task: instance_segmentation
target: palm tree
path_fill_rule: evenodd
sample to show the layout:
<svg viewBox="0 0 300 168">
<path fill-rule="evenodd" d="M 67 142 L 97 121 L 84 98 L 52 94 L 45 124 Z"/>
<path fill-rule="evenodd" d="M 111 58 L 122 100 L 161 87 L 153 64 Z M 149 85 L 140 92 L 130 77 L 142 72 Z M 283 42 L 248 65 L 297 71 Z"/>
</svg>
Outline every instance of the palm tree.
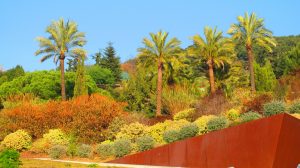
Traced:
<svg viewBox="0 0 300 168">
<path fill-rule="evenodd" d="M 180 51 L 180 42 L 177 38 L 173 38 L 168 41 L 167 42 L 168 34 L 169 33 L 160 31 L 157 34 L 151 33 L 150 34 L 151 39 L 145 38 L 143 40 L 144 47 L 138 49 L 139 53 L 139 58 L 144 61 L 144 63 L 149 65 L 149 63 L 152 64 L 155 62 L 157 65 L 158 70 L 157 87 L 157 99 L 156 116 L 160 116 L 161 114 L 162 102 L 162 80 L 163 66 L 172 59 L 177 56 Z"/>
<path fill-rule="evenodd" d="M 272 52 L 272 50 L 271 46 L 276 46 L 276 42 L 274 38 L 273 37 L 272 32 L 264 27 L 264 19 L 260 18 L 257 18 L 257 17 L 255 13 L 251 13 L 250 17 L 247 12 L 246 14 L 245 12 L 245 16 L 239 16 L 237 17 L 238 23 L 236 24 L 232 24 L 228 32 L 232 37 L 235 40 L 244 45 L 245 45 L 247 53 L 248 59 L 249 69 L 250 73 L 251 89 L 252 92 L 255 92 L 255 81 L 253 63 L 254 59 L 253 50 L 253 45 L 255 44 L 266 49 L 270 52 Z"/>
<path fill-rule="evenodd" d="M 196 56 L 201 60 L 205 60 L 207 65 L 208 65 L 208 71 L 210 86 L 211 94 L 214 95 L 216 90 L 215 86 L 214 71 L 214 66 L 219 67 L 224 66 L 225 63 L 230 63 L 230 56 L 232 56 L 234 50 L 234 46 L 229 39 L 223 37 L 222 32 L 217 31 L 216 27 L 213 29 L 209 27 L 205 27 L 204 30 L 205 39 L 198 35 L 195 35 L 193 38 L 194 45 L 188 50 L 189 54 Z"/>
<path fill-rule="evenodd" d="M 63 18 L 58 21 L 54 21 L 46 28 L 46 32 L 50 34 L 51 35 L 47 38 L 43 37 L 37 37 L 37 40 L 39 43 L 40 50 L 39 48 L 35 53 L 35 55 L 43 55 L 42 59 L 41 57 L 41 63 L 50 58 L 53 58 L 56 65 L 60 60 L 61 82 L 61 92 L 62 100 L 66 100 L 65 86 L 64 71 L 64 59 L 71 54 L 75 47 L 82 47 L 86 42 L 85 38 L 85 34 L 82 32 L 78 32 L 77 25 L 74 21 L 69 21 L 65 22 Z"/>
</svg>

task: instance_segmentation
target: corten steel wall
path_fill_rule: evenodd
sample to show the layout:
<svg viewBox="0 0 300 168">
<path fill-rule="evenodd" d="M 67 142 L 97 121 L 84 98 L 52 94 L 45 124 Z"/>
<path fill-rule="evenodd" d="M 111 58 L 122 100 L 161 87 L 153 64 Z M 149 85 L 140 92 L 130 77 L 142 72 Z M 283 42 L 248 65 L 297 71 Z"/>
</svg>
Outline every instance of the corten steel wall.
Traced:
<svg viewBox="0 0 300 168">
<path fill-rule="evenodd" d="M 226 168 L 231 166 L 237 168 L 269 168 L 273 167 L 284 168 L 296 168 L 300 160 L 300 120 L 297 119 L 286 114 L 282 114 L 254 121 L 200 136 L 191 138 L 173 143 L 147 151 L 131 155 L 115 160 L 111 161 L 111 163 L 133 164 L 146 165 L 166 166 L 187 167 L 214 168 Z"/>
</svg>

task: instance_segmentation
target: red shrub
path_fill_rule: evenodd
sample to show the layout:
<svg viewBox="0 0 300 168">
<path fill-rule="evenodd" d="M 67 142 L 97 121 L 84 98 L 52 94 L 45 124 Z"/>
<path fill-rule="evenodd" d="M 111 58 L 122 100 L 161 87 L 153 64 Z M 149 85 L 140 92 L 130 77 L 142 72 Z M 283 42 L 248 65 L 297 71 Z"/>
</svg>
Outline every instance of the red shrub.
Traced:
<svg viewBox="0 0 300 168">
<path fill-rule="evenodd" d="M 252 99 L 244 101 L 243 104 L 243 112 L 253 111 L 256 112 L 262 113 L 263 109 L 263 105 L 266 103 L 271 101 L 272 99 L 272 95 L 270 94 L 264 93 L 266 94 L 262 94 L 257 96 Z"/>
<path fill-rule="evenodd" d="M 7 129 L 14 131 L 18 129 L 26 129 L 36 138 L 41 137 L 48 129 L 59 128 L 63 129 L 68 133 L 72 133 L 78 136 L 80 141 L 84 142 L 99 141 L 103 139 L 101 132 L 107 127 L 114 117 L 121 115 L 123 112 L 124 103 L 120 103 L 101 95 L 94 94 L 90 96 L 81 96 L 73 100 L 61 102 L 59 101 L 53 101 L 40 105 L 34 105 L 26 103 L 16 108 L 3 111 L 9 119 L 9 124 L 7 124 Z"/>
</svg>

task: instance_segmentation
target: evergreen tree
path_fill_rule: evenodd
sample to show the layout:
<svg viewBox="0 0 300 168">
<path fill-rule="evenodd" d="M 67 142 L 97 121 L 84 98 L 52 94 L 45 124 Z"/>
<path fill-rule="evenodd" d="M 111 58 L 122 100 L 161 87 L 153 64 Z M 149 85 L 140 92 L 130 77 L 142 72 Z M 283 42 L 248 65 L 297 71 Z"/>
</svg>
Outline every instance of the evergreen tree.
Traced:
<svg viewBox="0 0 300 168">
<path fill-rule="evenodd" d="M 277 80 L 271 64 L 269 60 L 267 60 L 265 65 L 261 67 L 258 63 L 255 62 L 254 65 L 254 70 L 256 75 L 255 76 L 255 82 L 257 91 L 273 91 L 276 85 Z"/>
<path fill-rule="evenodd" d="M 86 84 L 84 63 L 85 57 L 85 53 L 81 52 L 79 53 L 74 53 L 79 56 L 77 56 L 77 67 L 75 80 L 74 93 L 74 97 L 81 96 L 79 95 L 84 95 L 88 94 L 88 92 Z"/>
<path fill-rule="evenodd" d="M 98 56 L 96 60 L 96 64 L 98 60 L 99 61 L 99 65 L 103 68 L 106 68 L 111 70 L 116 80 L 116 82 L 119 82 L 121 79 L 121 72 L 122 74 L 120 63 L 120 58 L 116 56 L 116 52 L 110 41 L 104 51 L 104 56 L 101 58 L 101 53 L 99 52 L 98 54 L 100 55 L 95 54 Z M 100 56 L 101 59 L 100 60 L 99 57 Z"/>
<path fill-rule="evenodd" d="M 95 61 L 95 65 L 99 65 L 100 66 L 102 58 L 102 54 L 100 50 L 99 49 L 99 53 L 98 51 L 93 57 L 92 55 L 92 59 L 96 60 Z"/>
</svg>

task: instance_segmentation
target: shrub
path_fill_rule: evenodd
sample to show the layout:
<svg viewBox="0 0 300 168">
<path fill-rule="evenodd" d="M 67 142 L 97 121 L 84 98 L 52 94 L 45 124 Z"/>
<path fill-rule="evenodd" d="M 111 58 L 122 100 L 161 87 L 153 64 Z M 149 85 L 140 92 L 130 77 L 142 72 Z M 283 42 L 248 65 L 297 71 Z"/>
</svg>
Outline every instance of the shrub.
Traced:
<svg viewBox="0 0 300 168">
<path fill-rule="evenodd" d="M 129 140 L 125 139 L 118 139 L 120 140 L 116 140 L 114 143 L 114 152 L 116 157 L 121 157 L 126 155 L 130 153 L 132 149 L 131 146 L 131 142 Z"/>
<path fill-rule="evenodd" d="M 109 125 L 106 131 L 106 139 L 113 140 L 117 139 L 116 138 L 117 133 L 120 132 L 121 128 L 126 124 L 126 121 L 123 119 L 119 117 L 116 117 L 116 119 L 115 117 Z"/>
<path fill-rule="evenodd" d="M 77 150 L 79 150 L 76 144 L 74 143 L 70 143 L 67 148 L 67 149 L 66 153 L 68 157 L 69 156 L 73 157 L 78 155 L 79 151 Z"/>
<path fill-rule="evenodd" d="M 13 109 L 9 109 L 3 111 L 8 118 L 9 122 L 5 127 L 10 130 L 25 129 L 35 138 L 41 137 L 44 133 L 50 129 L 58 128 L 68 133 L 78 136 L 80 142 L 90 142 L 102 140 L 104 139 L 103 135 L 99 133 L 107 128 L 109 124 L 113 119 L 115 117 L 120 116 L 123 112 L 124 103 L 117 102 L 110 98 L 96 94 L 80 96 L 74 99 L 67 101 L 51 101 L 47 103 L 39 105 L 35 105 L 27 103 Z"/>
<path fill-rule="evenodd" d="M 262 118 L 262 115 L 259 114 L 255 112 L 250 111 L 250 112 L 245 113 L 241 114 L 240 118 L 239 119 L 241 123 L 247 122 L 261 118 Z"/>
<path fill-rule="evenodd" d="M 150 135 L 155 141 L 155 142 L 159 144 L 163 144 L 164 142 L 163 138 L 163 134 L 166 129 L 166 124 L 164 123 L 158 123 L 154 125 L 153 125 L 149 127 L 148 126 L 148 131 Z"/>
<path fill-rule="evenodd" d="M 21 161 L 19 160 L 20 156 L 19 152 L 18 152 L 14 150 L 4 150 L 4 151 L 0 153 L 0 168 L 18 168 L 20 164 L 21 166 Z"/>
<path fill-rule="evenodd" d="M 4 139 L 1 143 L 4 147 L 4 148 L 17 150 L 18 151 L 22 151 L 22 150 L 30 148 L 30 147 L 32 143 L 32 139 L 30 135 L 26 132 L 23 130 L 19 130 L 6 136 Z"/>
<path fill-rule="evenodd" d="M 235 121 L 237 118 L 238 120 L 238 118 L 240 115 L 239 111 L 235 109 L 229 109 L 231 110 L 227 111 L 225 115 L 226 115 L 226 118 L 232 121 Z"/>
<path fill-rule="evenodd" d="M 113 143 L 110 141 L 105 141 L 103 142 L 96 147 L 96 151 L 98 155 L 99 154 L 101 158 L 105 159 L 106 158 L 114 155 L 114 143 Z"/>
<path fill-rule="evenodd" d="M 48 143 L 51 145 L 49 146 L 58 145 L 68 145 L 69 141 L 68 137 L 66 136 L 64 132 L 61 131 L 63 130 L 57 129 L 52 129 L 50 130 L 49 131 L 49 132 L 43 135 L 43 139 Z"/>
<path fill-rule="evenodd" d="M 185 139 L 187 138 L 196 136 L 199 131 L 198 126 L 196 124 L 192 123 L 191 123 L 189 124 L 188 124 L 182 127 L 179 132 L 180 136 L 180 139 Z"/>
<path fill-rule="evenodd" d="M 32 145 L 30 149 L 31 152 L 36 153 L 43 153 L 48 152 L 46 151 L 50 148 L 50 144 L 46 144 L 48 143 L 42 138 L 41 139 L 37 139 L 36 141 L 32 143 Z"/>
<path fill-rule="evenodd" d="M 55 145 L 51 147 L 48 152 L 49 156 L 54 159 L 57 159 L 61 158 L 66 155 L 67 148 L 65 147 L 67 146 L 59 145 Z"/>
<path fill-rule="evenodd" d="M 180 119 L 182 120 L 169 121 L 171 120 L 166 120 L 164 123 L 166 127 L 166 131 L 169 130 L 178 130 L 178 131 L 184 126 L 190 123 L 191 122 L 186 121 L 188 120 Z"/>
<path fill-rule="evenodd" d="M 219 130 L 227 127 L 228 125 L 229 124 L 227 119 L 226 118 L 221 116 L 222 117 L 218 117 L 212 118 L 212 119 L 208 121 L 207 126 L 209 132 L 212 131 Z"/>
<path fill-rule="evenodd" d="M 163 138 L 166 143 L 171 143 L 176 141 L 180 139 L 180 134 L 178 130 L 169 130 L 165 132 L 164 131 Z"/>
<path fill-rule="evenodd" d="M 137 138 L 137 143 L 136 141 L 138 148 L 138 150 L 141 151 L 145 151 L 153 148 L 155 144 L 155 143 L 154 139 L 150 136 L 143 136 L 145 137 L 141 137 Z"/>
<path fill-rule="evenodd" d="M 274 101 L 269 103 L 268 103 L 263 106 L 264 108 L 264 115 L 266 116 L 270 116 L 285 112 L 285 104 L 283 102 L 279 101 Z"/>
<path fill-rule="evenodd" d="M 200 135 L 208 132 L 207 124 L 209 120 L 213 119 L 211 118 L 216 118 L 216 116 L 214 115 L 205 115 L 200 117 L 195 121 L 193 122 L 198 126 L 199 132 L 198 130 L 198 135 Z"/>
<path fill-rule="evenodd" d="M 288 109 L 288 112 L 292 114 L 296 113 L 300 113 L 300 101 L 298 101 L 294 102 Z"/>
<path fill-rule="evenodd" d="M 89 145 L 85 144 L 81 144 L 78 148 L 78 156 L 88 158 L 86 157 L 91 157 L 92 155 L 92 147 Z"/>
<path fill-rule="evenodd" d="M 173 119 L 175 120 L 179 120 L 184 119 L 188 121 L 192 121 L 194 116 L 196 112 L 196 109 L 192 108 L 190 108 L 179 112 L 174 115 Z"/>
<path fill-rule="evenodd" d="M 243 104 L 244 108 L 243 110 L 244 112 L 251 111 L 255 111 L 261 113 L 263 112 L 263 105 L 266 103 L 271 101 L 272 99 L 272 95 L 270 94 L 264 93 L 266 94 L 263 94 L 256 96 L 253 98 L 249 100 L 244 101 Z"/>
<path fill-rule="evenodd" d="M 133 143 L 135 143 L 138 137 L 140 137 L 144 136 L 148 134 L 148 130 L 147 126 L 144 125 L 137 122 L 131 124 L 123 126 L 120 131 L 116 136 L 117 139 L 127 139 L 131 141 Z"/>
</svg>

